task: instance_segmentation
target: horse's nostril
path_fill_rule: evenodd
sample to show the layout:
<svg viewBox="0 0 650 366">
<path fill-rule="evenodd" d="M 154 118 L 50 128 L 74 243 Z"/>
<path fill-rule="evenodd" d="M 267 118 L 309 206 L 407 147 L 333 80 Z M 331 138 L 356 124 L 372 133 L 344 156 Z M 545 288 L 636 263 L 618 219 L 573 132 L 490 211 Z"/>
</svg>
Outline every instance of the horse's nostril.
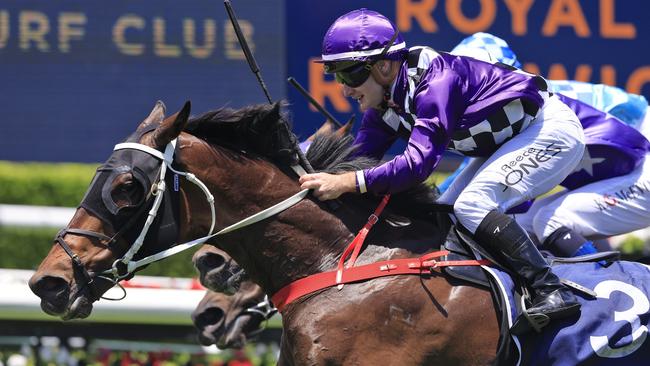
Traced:
<svg viewBox="0 0 650 366">
<path fill-rule="evenodd" d="M 207 253 L 200 257 L 199 261 L 206 269 L 210 269 L 210 270 L 218 268 L 224 265 L 225 263 L 225 258 L 222 256 L 218 254 L 212 253 Z"/>
<path fill-rule="evenodd" d="M 197 319 L 197 326 L 203 327 L 211 325 L 214 325 L 218 323 L 222 320 L 224 316 L 224 312 L 221 308 L 215 307 L 210 307 L 200 314 Z"/>
<path fill-rule="evenodd" d="M 53 300 L 58 297 L 59 297 L 68 290 L 68 284 L 66 280 L 60 277 L 52 276 L 43 276 L 32 284 L 30 284 L 31 289 L 35 294 L 43 299 L 49 300 Z"/>
</svg>

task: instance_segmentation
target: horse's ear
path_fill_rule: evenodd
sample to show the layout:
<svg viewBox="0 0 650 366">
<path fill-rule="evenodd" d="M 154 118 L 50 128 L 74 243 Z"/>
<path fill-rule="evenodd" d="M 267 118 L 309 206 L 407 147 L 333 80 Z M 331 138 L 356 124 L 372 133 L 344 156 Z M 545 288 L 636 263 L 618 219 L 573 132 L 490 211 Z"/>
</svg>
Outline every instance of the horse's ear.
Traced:
<svg viewBox="0 0 650 366">
<path fill-rule="evenodd" d="M 327 119 L 316 132 L 307 138 L 307 141 L 313 141 L 317 134 L 318 135 L 329 134 L 333 132 L 333 123 L 328 119 Z"/>
<path fill-rule="evenodd" d="M 340 138 L 341 138 L 349 134 L 352 129 L 354 125 L 355 119 L 355 115 L 352 115 L 346 124 L 345 124 L 335 131 L 335 135 Z"/>
<path fill-rule="evenodd" d="M 156 147 L 162 147 L 167 145 L 171 141 L 179 136 L 187 124 L 189 118 L 191 107 L 191 102 L 188 100 L 180 111 L 173 115 L 164 119 L 159 127 L 154 130 L 153 135 L 153 141 Z"/>
<path fill-rule="evenodd" d="M 279 123 L 283 123 L 283 120 L 281 118 L 281 108 L 283 104 L 280 102 L 276 102 L 271 105 L 265 105 L 261 112 L 257 115 L 250 126 L 250 130 L 256 135 L 264 136 L 270 132 L 276 130 Z"/>
<path fill-rule="evenodd" d="M 271 126 L 275 123 L 279 121 L 281 117 L 281 108 L 283 104 L 283 103 L 279 101 L 274 103 L 273 102 L 273 106 L 267 113 L 263 118 L 263 121 L 266 125 Z"/>
<path fill-rule="evenodd" d="M 141 130 L 153 124 L 159 125 L 163 121 L 166 109 L 165 104 L 159 99 L 154 106 L 148 117 L 144 119 L 138 127 L 137 130 Z"/>
</svg>

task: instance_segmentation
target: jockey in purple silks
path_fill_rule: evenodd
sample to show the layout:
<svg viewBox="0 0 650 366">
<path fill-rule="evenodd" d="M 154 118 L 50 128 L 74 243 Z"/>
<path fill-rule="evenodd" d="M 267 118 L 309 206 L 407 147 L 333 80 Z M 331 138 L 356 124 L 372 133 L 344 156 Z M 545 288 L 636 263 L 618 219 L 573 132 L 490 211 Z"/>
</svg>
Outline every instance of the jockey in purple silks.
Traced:
<svg viewBox="0 0 650 366">
<path fill-rule="evenodd" d="M 455 198 L 448 195 L 443 203 L 453 204 L 457 221 L 490 251 L 502 253 L 509 266 L 533 291 L 531 303 L 527 311 L 532 317 L 556 319 L 577 315 L 580 306 L 572 292 L 561 283 L 527 234 L 516 221 L 504 213 L 507 209 L 549 191 L 573 171 L 581 159 L 585 148 L 583 130 L 574 112 L 547 90 L 547 82 L 542 78 L 505 65 L 495 65 L 472 58 L 437 52 L 427 47 L 406 47 L 394 24 L 381 14 L 364 8 L 340 16 L 328 30 L 323 40 L 322 59 L 327 73 L 332 73 L 343 86 L 344 95 L 356 99 L 364 116 L 355 140 L 360 154 L 381 158 L 397 137 L 408 140 L 405 151 L 387 162 L 369 169 L 335 175 L 324 173 L 309 174 L 299 178 L 303 188 L 313 189 L 315 196 L 322 200 L 334 199 L 346 192 L 384 194 L 402 191 L 421 183 L 433 172 L 446 148 L 480 160 L 482 164 L 474 164 L 472 178 Z"/>
<path fill-rule="evenodd" d="M 646 159 L 650 152 L 650 114 L 647 101 L 642 96 L 629 94 L 615 87 L 572 81 L 549 81 L 550 88 L 558 93 L 558 97 L 576 113 L 583 126 L 587 148 L 579 165 L 560 185 L 567 189 L 549 196 L 536 200 L 526 213 L 516 215 L 516 220 L 528 231 L 535 234 L 543 249 L 550 250 L 554 255 L 569 256 L 593 253 L 597 250 L 589 239 L 600 238 L 623 234 L 650 226 L 650 159 Z M 476 33 L 466 38 L 452 50 L 452 54 L 468 56 L 488 62 L 499 62 L 517 67 L 521 66 L 515 54 L 504 40 L 487 33 Z M 452 190 L 455 185 L 464 186 L 461 178 L 450 184 Z"/>
</svg>

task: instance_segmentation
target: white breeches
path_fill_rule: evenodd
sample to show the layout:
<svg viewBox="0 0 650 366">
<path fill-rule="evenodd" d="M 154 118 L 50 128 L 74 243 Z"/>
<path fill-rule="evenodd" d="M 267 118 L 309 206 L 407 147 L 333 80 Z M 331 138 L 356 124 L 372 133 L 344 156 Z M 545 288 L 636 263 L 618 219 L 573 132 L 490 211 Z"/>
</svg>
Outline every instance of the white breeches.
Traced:
<svg viewBox="0 0 650 366">
<path fill-rule="evenodd" d="M 502 212 L 525 201 L 538 196 L 552 189 L 574 170 L 583 155 L 585 147 L 582 127 L 574 112 L 553 95 L 547 100 L 539 114 L 526 129 L 501 146 L 488 158 L 477 158 L 472 160 L 440 198 L 439 202 L 454 205 L 454 212 L 461 224 L 473 233 L 488 213 L 494 209 Z"/>
</svg>

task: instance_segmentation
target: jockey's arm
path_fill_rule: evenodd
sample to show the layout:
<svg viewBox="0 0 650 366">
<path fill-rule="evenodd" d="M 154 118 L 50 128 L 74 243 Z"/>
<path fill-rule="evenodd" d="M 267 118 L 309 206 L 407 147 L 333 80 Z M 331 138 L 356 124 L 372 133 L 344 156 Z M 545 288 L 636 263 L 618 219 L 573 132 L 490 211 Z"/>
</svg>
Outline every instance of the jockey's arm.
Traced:
<svg viewBox="0 0 650 366">
<path fill-rule="evenodd" d="M 462 82 L 456 73 L 451 70 L 446 70 L 446 75 L 430 72 L 423 75 L 421 83 L 418 87 L 413 99 L 416 107 L 416 117 L 405 151 L 387 162 L 376 167 L 368 169 L 357 175 L 358 184 L 363 194 L 364 190 L 376 194 L 382 194 L 399 192 L 411 188 L 427 179 L 439 162 L 450 140 L 452 131 L 462 115 L 465 108 L 464 99 L 462 93 Z"/>
<path fill-rule="evenodd" d="M 364 113 L 359 131 L 357 132 L 354 143 L 355 149 L 354 156 L 366 156 L 381 160 L 386 152 L 398 137 L 397 133 L 389 128 L 383 121 L 381 112 L 375 109 L 370 109 Z"/>
</svg>

